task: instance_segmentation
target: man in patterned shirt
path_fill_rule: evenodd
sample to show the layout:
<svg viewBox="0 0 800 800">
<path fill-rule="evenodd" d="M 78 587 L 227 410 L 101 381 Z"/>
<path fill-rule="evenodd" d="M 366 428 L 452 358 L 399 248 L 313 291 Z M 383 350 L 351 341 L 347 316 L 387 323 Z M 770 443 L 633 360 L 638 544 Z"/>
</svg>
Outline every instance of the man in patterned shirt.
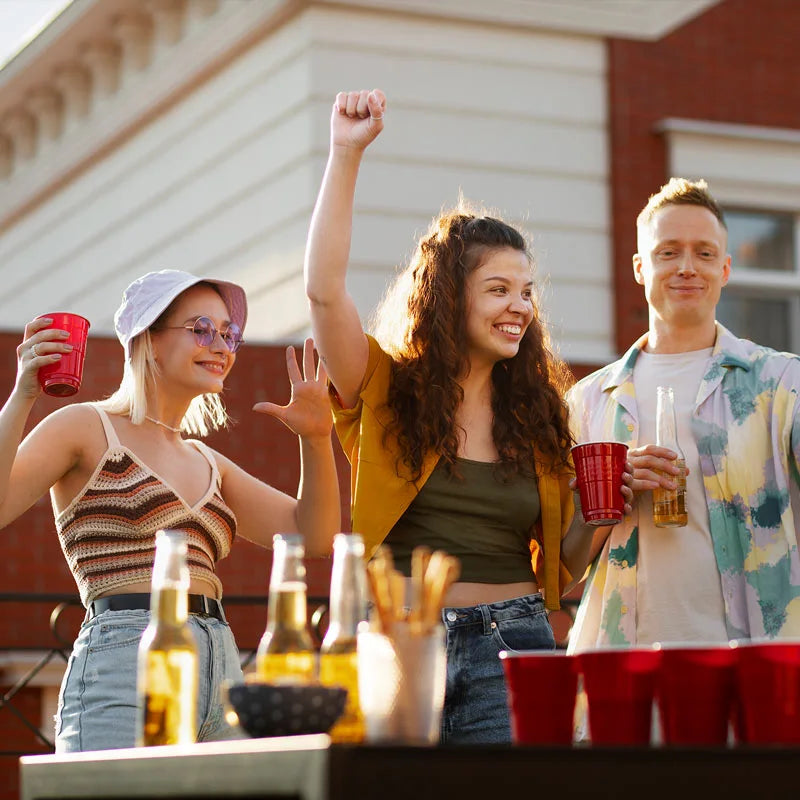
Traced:
<svg viewBox="0 0 800 800">
<path fill-rule="evenodd" d="M 568 395 L 576 441 L 615 440 L 629 444 L 637 500 L 633 513 L 613 528 L 599 528 L 594 541 L 594 558 L 570 640 L 570 652 L 596 647 L 644 645 L 654 642 L 720 642 L 736 638 L 800 637 L 800 558 L 797 545 L 800 504 L 798 460 L 800 456 L 800 359 L 738 338 L 714 320 L 716 307 L 731 270 L 724 217 L 705 183 L 673 178 L 650 200 L 637 219 L 638 253 L 633 256 L 634 280 L 643 286 L 649 309 L 649 329 L 620 359 L 580 381 Z M 655 446 L 656 386 L 668 385 L 674 388 L 679 441 L 688 467 L 686 500 L 689 524 L 679 528 L 655 528 L 652 514 L 652 489 L 659 484 L 674 489 L 676 452 Z"/>
</svg>

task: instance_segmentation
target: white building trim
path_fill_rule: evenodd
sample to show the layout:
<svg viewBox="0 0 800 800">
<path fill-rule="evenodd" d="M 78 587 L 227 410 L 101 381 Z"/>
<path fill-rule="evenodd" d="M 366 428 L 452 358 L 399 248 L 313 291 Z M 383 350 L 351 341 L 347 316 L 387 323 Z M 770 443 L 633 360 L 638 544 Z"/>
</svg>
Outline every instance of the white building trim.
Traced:
<svg viewBox="0 0 800 800">
<path fill-rule="evenodd" d="M 189 0 L 175 4 L 174 0 L 78 0 L 53 22 L 57 32 L 46 31 L 0 72 L 0 231 L 43 199 L 49 192 L 68 181 L 175 103 L 283 22 L 297 4 L 276 0 L 243 3 L 238 0 Z M 35 93 L 45 91 L 54 100 L 45 107 Z"/>
<path fill-rule="evenodd" d="M 716 198 L 724 204 L 757 207 L 774 210 L 800 211 L 800 130 L 787 129 L 672 118 L 661 121 L 656 129 L 667 138 L 670 175 L 707 179 Z"/>
<path fill-rule="evenodd" d="M 482 0 L 350 0 L 344 3 L 339 0 L 319 0 L 324 3 L 398 12 L 445 18 L 457 18 L 494 24 L 502 24 L 573 33 L 651 40 L 660 38 L 719 2 L 721 0 L 502 0 L 502 2 Z"/>
<path fill-rule="evenodd" d="M 349 286 L 365 321 L 430 219 L 460 196 L 497 212 L 532 235 L 545 312 L 563 357 L 592 364 L 613 357 L 606 65 L 607 50 L 603 38 L 471 20 L 320 3 L 220 0 L 214 13 L 203 16 L 187 1 L 180 38 L 173 44 L 161 44 L 157 19 L 131 18 L 133 0 L 83 1 L 82 9 L 128 8 L 129 17 L 108 18 L 95 32 L 98 45 L 109 37 L 118 47 L 100 47 L 98 71 L 119 69 L 102 99 L 83 61 L 59 72 L 63 109 L 61 137 L 46 144 L 40 136 L 30 162 L 16 166 L 0 190 L 8 214 L 0 233 L 0 304 L 11 307 L 0 324 L 13 331 L 44 309 L 67 308 L 90 318 L 93 335 L 111 335 L 113 311 L 126 284 L 148 270 L 174 266 L 209 275 L 225 275 L 245 286 L 252 304 L 246 339 L 251 342 L 297 341 L 308 329 L 308 311 L 302 284 L 303 253 L 309 220 L 327 156 L 331 104 L 337 91 L 367 85 L 385 88 L 390 101 L 386 131 L 366 155 L 357 193 Z M 41 130 L 25 117 L 16 125 Z"/>
</svg>

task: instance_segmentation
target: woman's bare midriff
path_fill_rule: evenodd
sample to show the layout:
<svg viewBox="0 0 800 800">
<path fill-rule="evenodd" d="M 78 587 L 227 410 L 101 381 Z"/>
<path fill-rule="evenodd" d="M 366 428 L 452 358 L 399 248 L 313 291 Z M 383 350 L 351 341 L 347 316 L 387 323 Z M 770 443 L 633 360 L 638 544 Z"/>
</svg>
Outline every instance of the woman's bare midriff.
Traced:
<svg viewBox="0 0 800 800">
<path fill-rule="evenodd" d="M 539 592 L 538 584 L 534 581 L 527 581 L 504 584 L 493 584 L 469 582 L 458 582 L 452 585 L 446 594 L 444 603 L 444 607 L 467 607 L 482 604 L 493 603 Z M 406 604 L 411 608 L 412 600 L 411 580 L 406 577 Z"/>
<path fill-rule="evenodd" d="M 452 585 L 446 594 L 444 605 L 448 607 L 466 607 L 486 603 L 493 603 L 539 592 L 538 584 L 534 581 L 503 584 L 492 584 L 468 582 L 459 582 Z M 99 597 L 133 593 L 148 593 L 152 590 L 150 582 L 138 582 L 104 593 Z M 217 596 L 213 586 L 204 580 L 192 578 L 190 585 L 189 594 L 202 594 L 213 598 Z M 412 603 L 411 580 L 406 577 L 406 603 L 410 607 Z"/>
<path fill-rule="evenodd" d="M 97 597 L 105 597 L 122 594 L 145 593 L 150 593 L 151 589 L 151 582 L 143 582 L 133 583 L 120 588 L 115 589 L 100 595 Z M 217 598 L 217 593 L 215 587 L 211 584 L 201 579 L 192 578 L 190 583 L 189 594 L 202 594 L 212 598 Z"/>
</svg>

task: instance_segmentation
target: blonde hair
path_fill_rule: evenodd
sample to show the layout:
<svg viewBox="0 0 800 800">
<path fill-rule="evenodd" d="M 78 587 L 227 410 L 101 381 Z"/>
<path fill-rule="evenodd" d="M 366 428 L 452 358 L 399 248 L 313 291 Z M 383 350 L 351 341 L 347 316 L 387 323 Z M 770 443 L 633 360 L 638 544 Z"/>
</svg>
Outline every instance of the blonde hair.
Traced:
<svg viewBox="0 0 800 800">
<path fill-rule="evenodd" d="M 123 376 L 120 385 L 112 395 L 97 404 L 109 413 L 128 416 L 133 424 L 140 425 L 146 420 L 148 394 L 152 396 L 157 395 L 157 379 L 161 373 L 155 358 L 149 328 L 134 338 L 131 344 L 131 358 L 125 361 Z M 227 426 L 229 418 L 220 395 L 209 393 L 193 398 L 181 422 L 180 430 L 188 434 L 203 437 L 214 431 Z"/>
<path fill-rule="evenodd" d="M 715 216 L 726 231 L 727 227 L 722 210 L 709 191 L 707 182 L 702 179 L 695 181 L 677 177 L 672 177 L 659 191 L 651 196 L 636 220 L 637 228 L 642 228 L 649 225 L 656 213 L 667 206 L 676 205 L 694 205 L 706 208 Z"/>
</svg>

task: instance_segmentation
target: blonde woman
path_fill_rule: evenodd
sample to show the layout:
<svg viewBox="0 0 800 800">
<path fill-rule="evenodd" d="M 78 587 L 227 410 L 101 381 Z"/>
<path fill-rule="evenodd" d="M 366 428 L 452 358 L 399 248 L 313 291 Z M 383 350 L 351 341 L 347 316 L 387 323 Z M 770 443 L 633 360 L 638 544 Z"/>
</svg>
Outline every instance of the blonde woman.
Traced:
<svg viewBox="0 0 800 800">
<path fill-rule="evenodd" d="M 125 351 L 124 375 L 119 389 L 105 402 L 68 405 L 48 416 L 20 443 L 25 423 L 40 393 L 37 370 L 56 361 L 69 349 L 62 331 L 46 328 L 47 320 L 29 322 L 18 350 L 17 382 L 0 415 L 0 527 L 6 526 L 50 490 L 57 534 L 87 612 L 62 682 L 56 721 L 56 750 L 62 752 L 134 746 L 136 707 L 136 654 L 141 633 L 147 625 L 155 532 L 161 528 L 182 529 L 189 540 L 190 624 L 199 644 L 198 741 L 234 736 L 225 722 L 217 691 L 223 678 L 242 679 L 238 652 L 221 605 L 222 590 L 215 563 L 226 556 L 237 534 L 266 547 L 276 531 L 304 533 L 308 555 L 326 555 L 340 524 L 338 487 L 331 443 L 331 423 L 323 366 L 315 370 L 312 340 L 305 341 L 302 375 L 291 347 L 286 356 L 293 397 L 286 407 L 261 402 L 254 409 L 277 417 L 299 436 L 302 468 L 298 498 L 292 498 L 256 479 L 196 438 L 225 425 L 226 415 L 219 395 L 234 364 L 247 318 L 246 296 L 241 287 L 227 281 L 204 279 L 175 269 L 146 274 L 128 287 L 115 317 L 116 333 Z"/>
</svg>

